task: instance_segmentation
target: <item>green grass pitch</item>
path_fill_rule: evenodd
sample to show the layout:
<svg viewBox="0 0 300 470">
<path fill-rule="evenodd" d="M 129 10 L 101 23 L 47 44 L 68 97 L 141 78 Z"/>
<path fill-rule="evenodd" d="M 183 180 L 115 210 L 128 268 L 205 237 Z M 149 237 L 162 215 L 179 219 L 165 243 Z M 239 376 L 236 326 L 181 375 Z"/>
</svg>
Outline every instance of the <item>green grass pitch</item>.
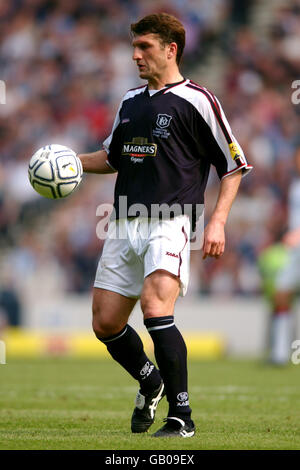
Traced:
<svg viewBox="0 0 300 470">
<path fill-rule="evenodd" d="M 192 438 L 155 439 L 150 435 L 161 426 L 167 411 L 166 398 L 159 405 L 155 421 L 148 434 L 132 435 L 130 431 L 130 420 L 137 387 L 135 381 L 115 363 L 111 360 L 52 358 L 44 359 L 9 360 L 7 364 L 0 366 L 0 449 L 19 450 L 23 449 L 98 450 L 141 450 L 264 449 L 300 449 L 300 419 L 299 386 L 300 366 L 292 365 L 282 369 L 269 367 L 252 360 L 189 361 L 189 386 L 193 418 L 197 427 L 197 434 Z"/>
</svg>

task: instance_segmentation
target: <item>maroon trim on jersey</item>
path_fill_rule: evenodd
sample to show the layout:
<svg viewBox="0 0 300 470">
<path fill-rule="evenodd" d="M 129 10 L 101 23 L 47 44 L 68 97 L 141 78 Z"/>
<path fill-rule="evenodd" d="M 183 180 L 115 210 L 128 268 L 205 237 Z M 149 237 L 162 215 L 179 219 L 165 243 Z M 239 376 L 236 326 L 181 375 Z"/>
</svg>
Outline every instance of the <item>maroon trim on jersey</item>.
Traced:
<svg viewBox="0 0 300 470">
<path fill-rule="evenodd" d="M 173 84 L 167 85 L 165 86 L 167 87 L 165 91 L 163 91 L 163 95 L 164 94 L 170 90 L 171 89 L 176 88 L 174 87 L 179 86 L 183 84 L 188 80 L 184 79 L 181 81 Z"/>
<path fill-rule="evenodd" d="M 182 81 L 174 83 L 175 84 L 166 84 L 165 87 L 159 90 L 153 95 L 151 96 L 155 97 L 159 96 L 168 92 L 169 90 L 181 85 L 188 81 L 187 79 L 183 79 Z M 146 93 L 147 91 L 149 96 L 150 96 L 148 84 L 145 91 Z"/>
<path fill-rule="evenodd" d="M 185 231 L 184 226 L 182 226 L 182 231 L 185 237 L 185 243 L 182 249 L 179 253 L 179 261 L 178 274 L 179 279 L 180 277 L 180 271 L 182 263 L 182 259 L 181 254 L 183 251 L 188 241 L 188 237 Z"/>
<path fill-rule="evenodd" d="M 232 170 L 222 175 L 222 178 L 231 174 L 232 173 L 233 175 L 233 173 L 238 171 L 242 169 L 245 170 L 249 170 L 253 168 L 254 167 L 245 163 L 241 165 L 236 168 L 235 168 Z"/>
<path fill-rule="evenodd" d="M 216 117 L 227 141 L 229 145 L 233 142 L 232 138 L 230 136 L 224 123 L 221 115 L 219 106 L 217 105 L 210 95 L 209 92 L 204 89 L 199 87 L 192 84 L 187 84 L 186 86 L 190 88 L 200 92 L 204 94 L 207 98 L 210 103 Z"/>
<path fill-rule="evenodd" d="M 220 106 L 219 105 L 216 98 L 212 92 L 206 88 L 198 84 L 192 80 L 190 80 L 190 83 L 199 88 L 203 90 L 208 93 L 209 93 L 210 97 L 213 99 L 214 103 L 215 104 L 217 108 L 219 113 L 221 114 Z"/>
</svg>

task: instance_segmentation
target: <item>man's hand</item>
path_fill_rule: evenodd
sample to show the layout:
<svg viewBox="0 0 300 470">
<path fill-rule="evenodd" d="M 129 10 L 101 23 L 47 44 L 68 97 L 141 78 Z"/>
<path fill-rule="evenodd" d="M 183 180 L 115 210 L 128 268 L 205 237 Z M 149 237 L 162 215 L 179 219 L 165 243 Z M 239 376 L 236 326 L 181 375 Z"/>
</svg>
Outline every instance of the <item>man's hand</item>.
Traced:
<svg viewBox="0 0 300 470">
<path fill-rule="evenodd" d="M 221 257 L 224 252 L 225 246 L 225 235 L 224 224 L 221 222 L 213 220 L 210 220 L 206 227 L 204 231 L 203 254 L 203 259 L 206 259 L 208 257 L 213 257 L 217 259 Z"/>
</svg>

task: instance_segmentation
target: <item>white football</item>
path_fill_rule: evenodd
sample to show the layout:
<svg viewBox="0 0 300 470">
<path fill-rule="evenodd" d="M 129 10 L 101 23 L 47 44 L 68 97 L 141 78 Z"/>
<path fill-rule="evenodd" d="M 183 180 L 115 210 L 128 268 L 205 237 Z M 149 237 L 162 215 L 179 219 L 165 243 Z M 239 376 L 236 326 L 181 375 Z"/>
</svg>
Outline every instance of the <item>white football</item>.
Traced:
<svg viewBox="0 0 300 470">
<path fill-rule="evenodd" d="M 36 151 L 30 160 L 28 170 L 29 180 L 33 188 L 42 196 L 53 199 L 63 198 L 71 194 L 77 188 L 81 181 L 83 172 L 81 162 L 73 150 L 62 145 L 56 144 L 51 144 L 43 147 Z"/>
</svg>

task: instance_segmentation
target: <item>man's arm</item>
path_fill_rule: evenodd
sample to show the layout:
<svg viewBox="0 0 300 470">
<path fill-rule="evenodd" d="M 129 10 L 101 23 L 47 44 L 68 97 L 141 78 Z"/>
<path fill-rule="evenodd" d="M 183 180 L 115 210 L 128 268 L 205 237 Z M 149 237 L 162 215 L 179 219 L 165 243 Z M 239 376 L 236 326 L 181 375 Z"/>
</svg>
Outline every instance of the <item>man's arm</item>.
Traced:
<svg viewBox="0 0 300 470">
<path fill-rule="evenodd" d="M 109 166 L 107 162 L 108 157 L 106 151 L 102 150 L 87 154 L 79 154 L 78 157 L 81 161 L 83 167 L 83 171 L 89 173 L 105 174 L 106 173 L 114 173 L 116 170 Z"/>
<path fill-rule="evenodd" d="M 215 209 L 204 231 L 203 258 L 204 260 L 207 256 L 218 258 L 223 254 L 225 247 L 225 225 L 233 202 L 236 196 L 241 181 L 242 173 L 243 172 L 239 171 L 231 175 L 226 177 L 221 180 L 219 193 Z"/>
</svg>

